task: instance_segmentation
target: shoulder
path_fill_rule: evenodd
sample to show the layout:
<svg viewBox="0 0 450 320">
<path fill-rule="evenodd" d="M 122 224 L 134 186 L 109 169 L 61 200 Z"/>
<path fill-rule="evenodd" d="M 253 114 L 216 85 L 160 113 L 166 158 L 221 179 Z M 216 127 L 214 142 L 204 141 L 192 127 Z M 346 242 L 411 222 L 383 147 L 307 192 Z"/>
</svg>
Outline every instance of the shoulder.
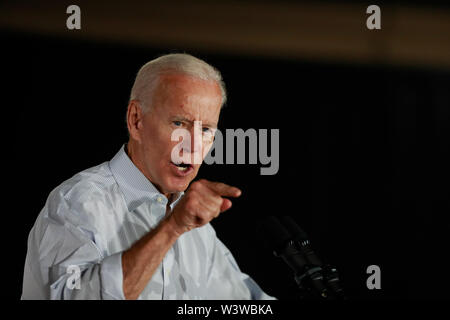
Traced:
<svg viewBox="0 0 450 320">
<path fill-rule="evenodd" d="M 117 186 L 113 176 L 109 168 L 108 161 L 99 165 L 82 171 L 76 174 L 62 183 L 54 189 L 50 193 L 45 206 L 49 217 L 57 220 L 64 219 L 77 220 L 77 218 L 83 218 L 88 217 L 95 212 L 101 212 L 102 207 L 110 206 L 113 199 L 113 195 L 117 192 Z"/>
<path fill-rule="evenodd" d="M 108 167 L 108 161 L 97 166 L 81 171 L 63 182 L 54 189 L 52 191 L 49 196 L 49 199 L 54 200 L 65 200 L 69 202 L 77 202 L 87 200 L 104 193 L 114 183 L 114 179 Z"/>
</svg>

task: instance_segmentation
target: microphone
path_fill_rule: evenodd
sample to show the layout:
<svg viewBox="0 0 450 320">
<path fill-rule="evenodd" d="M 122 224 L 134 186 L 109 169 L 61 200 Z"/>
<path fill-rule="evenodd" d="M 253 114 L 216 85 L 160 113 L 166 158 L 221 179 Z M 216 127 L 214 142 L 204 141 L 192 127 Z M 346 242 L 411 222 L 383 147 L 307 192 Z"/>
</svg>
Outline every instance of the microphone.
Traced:
<svg viewBox="0 0 450 320">
<path fill-rule="evenodd" d="M 263 228 L 268 237 L 266 237 L 275 256 L 280 257 L 293 270 L 295 280 L 300 290 L 301 298 L 316 298 L 329 300 L 340 299 L 345 299 L 344 293 L 339 283 L 339 278 L 337 269 L 329 265 L 324 265 L 314 252 L 310 244 L 309 238 L 305 232 L 300 228 L 290 216 L 283 216 L 279 220 L 273 216 L 269 216 L 263 223 Z"/>
<path fill-rule="evenodd" d="M 291 235 L 285 227 L 273 216 L 269 216 L 263 223 L 263 230 L 267 233 L 268 237 L 267 241 L 273 252 L 275 256 L 282 258 L 289 267 L 293 270 L 295 274 L 304 272 L 304 269 L 308 262 L 300 251 L 296 247 Z"/>
<path fill-rule="evenodd" d="M 319 258 L 315 254 L 310 245 L 309 237 L 296 223 L 290 216 L 282 216 L 280 219 L 283 225 L 292 236 L 294 241 L 299 245 L 302 252 L 307 258 L 310 264 L 315 265 L 322 266 L 323 264 Z"/>
</svg>

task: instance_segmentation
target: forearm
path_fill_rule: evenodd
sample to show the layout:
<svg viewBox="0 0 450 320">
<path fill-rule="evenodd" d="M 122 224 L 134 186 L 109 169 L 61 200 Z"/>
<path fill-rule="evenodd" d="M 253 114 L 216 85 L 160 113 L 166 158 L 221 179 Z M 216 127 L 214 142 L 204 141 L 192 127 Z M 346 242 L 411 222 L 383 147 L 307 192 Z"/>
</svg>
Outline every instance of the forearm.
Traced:
<svg viewBox="0 0 450 320">
<path fill-rule="evenodd" d="M 222 196 L 233 197 L 237 197 L 241 194 L 240 190 L 222 183 L 212 182 L 203 179 L 192 183 L 188 191 L 178 203 L 169 216 L 160 223 L 156 228 L 141 239 L 128 250 L 122 254 L 123 286 L 123 292 L 126 299 L 136 299 L 142 292 L 162 261 L 167 252 L 176 241 L 180 235 L 194 228 L 203 226 L 221 213 L 231 207 L 231 201 L 227 199 L 222 198 Z"/>
<path fill-rule="evenodd" d="M 180 234 L 174 230 L 171 218 L 162 220 L 158 226 L 138 241 L 129 249 L 122 254 L 123 286 L 124 295 L 126 299 L 137 299 L 140 294 L 144 289 L 150 280 L 166 254 L 175 242 Z"/>
</svg>

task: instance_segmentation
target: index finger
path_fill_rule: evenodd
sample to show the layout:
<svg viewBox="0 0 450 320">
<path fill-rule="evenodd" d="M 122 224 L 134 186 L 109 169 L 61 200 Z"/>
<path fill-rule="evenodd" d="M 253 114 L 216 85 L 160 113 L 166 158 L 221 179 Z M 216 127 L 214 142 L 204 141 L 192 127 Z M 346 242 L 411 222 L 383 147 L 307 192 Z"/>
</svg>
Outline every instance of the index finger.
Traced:
<svg viewBox="0 0 450 320">
<path fill-rule="evenodd" d="M 242 194 L 241 190 L 236 187 L 225 184 L 226 183 L 207 181 L 209 180 L 203 180 L 206 182 L 206 186 L 213 191 L 221 196 L 230 197 L 238 197 Z"/>
</svg>

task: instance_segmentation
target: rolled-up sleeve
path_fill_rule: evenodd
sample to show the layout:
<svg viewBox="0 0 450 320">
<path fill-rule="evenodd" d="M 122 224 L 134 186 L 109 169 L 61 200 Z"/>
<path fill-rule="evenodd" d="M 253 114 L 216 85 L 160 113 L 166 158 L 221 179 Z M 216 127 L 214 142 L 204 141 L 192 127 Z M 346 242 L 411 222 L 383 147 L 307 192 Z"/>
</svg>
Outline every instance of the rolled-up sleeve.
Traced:
<svg viewBox="0 0 450 320">
<path fill-rule="evenodd" d="M 22 299 L 47 299 L 64 300 L 87 299 L 124 299 L 123 286 L 122 263 L 121 264 L 122 251 L 105 256 L 95 242 L 98 237 L 95 233 L 95 228 L 88 230 L 84 224 L 83 228 L 63 216 L 59 215 L 53 217 L 47 212 L 43 212 L 30 233 L 28 241 L 28 249 L 25 268 Z"/>
<path fill-rule="evenodd" d="M 73 280 L 78 282 L 76 273 L 69 272 L 63 273 L 58 280 L 50 285 L 50 298 L 53 300 L 88 300 L 92 299 L 115 300 L 123 300 L 124 296 L 122 288 L 121 252 L 107 257 L 98 264 L 94 264 L 86 267 L 75 266 L 80 269 L 79 285 L 75 285 L 75 281 L 72 285 L 67 285 Z M 73 267 L 69 269 L 67 270 L 74 270 Z"/>
</svg>

